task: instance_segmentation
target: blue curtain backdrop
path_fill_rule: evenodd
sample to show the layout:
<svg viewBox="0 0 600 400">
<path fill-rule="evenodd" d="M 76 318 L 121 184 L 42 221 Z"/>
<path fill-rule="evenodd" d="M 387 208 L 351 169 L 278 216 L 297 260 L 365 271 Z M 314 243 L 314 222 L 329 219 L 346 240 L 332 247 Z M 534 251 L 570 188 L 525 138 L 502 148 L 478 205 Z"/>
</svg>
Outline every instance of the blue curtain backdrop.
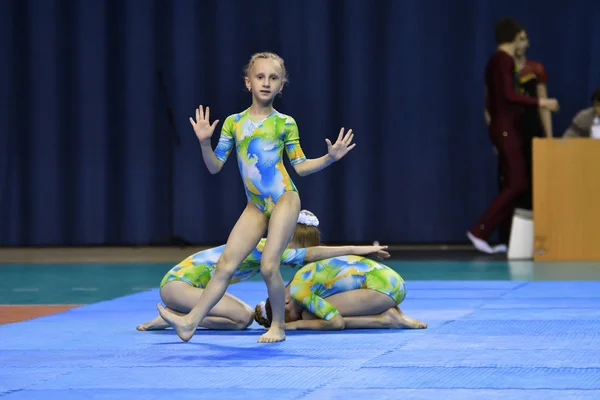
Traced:
<svg viewBox="0 0 600 400">
<path fill-rule="evenodd" d="M 548 71 L 550 95 L 558 97 L 563 108 L 554 120 L 556 135 L 562 132 L 577 109 L 587 106 L 591 90 L 600 83 L 600 3 L 596 0 L 561 1 L 479 0 L 253 0 L 1 0 L 0 5 L 0 125 L 0 245 L 167 244 L 174 236 L 190 243 L 223 243 L 246 203 L 234 155 L 219 174 L 211 177 L 203 164 L 198 143 L 188 121 L 198 104 L 211 105 L 211 116 L 221 119 L 248 106 L 251 100 L 242 83 L 242 67 L 253 52 L 267 50 L 279 53 L 285 58 L 291 81 L 275 107 L 298 120 L 303 148 L 311 158 L 326 153 L 325 137 L 334 139 L 341 126 L 354 128 L 357 147 L 346 159 L 324 171 L 302 179 L 290 171 L 301 193 L 302 204 L 319 215 L 325 240 L 331 243 L 379 240 L 386 243 L 463 242 L 465 232 L 496 194 L 496 163 L 482 118 L 484 65 L 495 48 L 492 23 L 501 16 L 512 15 L 526 24 L 531 41 L 530 57 L 544 63 Z"/>
</svg>

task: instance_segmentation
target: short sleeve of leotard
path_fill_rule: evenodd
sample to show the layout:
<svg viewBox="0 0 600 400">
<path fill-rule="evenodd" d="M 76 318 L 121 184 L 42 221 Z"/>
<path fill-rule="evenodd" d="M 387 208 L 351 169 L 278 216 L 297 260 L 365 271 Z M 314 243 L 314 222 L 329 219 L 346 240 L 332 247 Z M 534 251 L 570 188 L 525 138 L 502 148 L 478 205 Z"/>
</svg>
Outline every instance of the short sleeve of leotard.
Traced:
<svg viewBox="0 0 600 400">
<path fill-rule="evenodd" d="M 283 253 L 282 260 L 282 265 L 288 265 L 294 267 L 299 267 L 303 265 L 306 253 L 306 248 L 298 248 L 292 249 L 286 248 Z"/>
<path fill-rule="evenodd" d="M 284 143 L 287 155 L 292 165 L 296 165 L 306 160 L 306 157 L 300 145 L 298 128 L 296 122 L 293 118 L 288 116 L 285 125 L 285 134 Z"/>
<path fill-rule="evenodd" d="M 330 303 L 323 298 L 313 292 L 314 286 L 311 282 L 299 280 L 293 280 L 289 288 L 290 292 L 290 296 L 296 301 L 301 304 L 310 312 L 318 318 L 325 320 L 330 320 L 339 315 L 339 311 Z"/>
<path fill-rule="evenodd" d="M 234 116 L 229 116 L 224 121 L 220 137 L 217 145 L 214 152 L 217 159 L 224 163 L 225 163 L 232 150 L 234 146 L 233 128 L 234 122 Z"/>
<path fill-rule="evenodd" d="M 299 267 L 303 265 L 306 254 L 306 248 L 296 248 L 294 249 L 286 248 L 282 255 L 281 264 L 290 266 L 295 267 Z M 266 242 L 266 239 L 262 238 L 255 249 L 251 254 L 252 258 L 252 261 L 260 263 Z"/>
</svg>

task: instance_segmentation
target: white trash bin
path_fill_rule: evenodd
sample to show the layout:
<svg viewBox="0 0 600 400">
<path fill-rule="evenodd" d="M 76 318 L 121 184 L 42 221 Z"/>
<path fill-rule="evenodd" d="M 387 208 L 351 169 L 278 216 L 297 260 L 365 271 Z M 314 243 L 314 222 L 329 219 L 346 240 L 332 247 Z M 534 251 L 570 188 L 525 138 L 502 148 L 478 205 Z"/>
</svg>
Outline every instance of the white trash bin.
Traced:
<svg viewBox="0 0 600 400">
<path fill-rule="evenodd" d="M 510 260 L 514 260 L 533 259 L 534 251 L 534 234 L 533 215 L 532 211 L 517 208 L 514 213 L 512 223 L 507 258 Z"/>
</svg>

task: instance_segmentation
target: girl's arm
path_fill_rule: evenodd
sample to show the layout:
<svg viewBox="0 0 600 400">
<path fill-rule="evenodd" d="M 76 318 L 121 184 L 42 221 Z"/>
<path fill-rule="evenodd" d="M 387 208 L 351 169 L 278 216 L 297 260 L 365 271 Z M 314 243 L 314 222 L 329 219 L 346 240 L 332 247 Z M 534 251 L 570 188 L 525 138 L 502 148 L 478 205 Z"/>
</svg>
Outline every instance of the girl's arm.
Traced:
<svg viewBox="0 0 600 400">
<path fill-rule="evenodd" d="M 351 255 L 365 256 L 370 255 L 374 255 L 378 258 L 389 258 L 390 255 L 385 250 L 389 246 L 318 246 L 306 248 L 306 253 L 303 262 L 308 263 L 329 258 Z"/>
<path fill-rule="evenodd" d="M 340 314 L 328 320 L 319 319 L 301 320 L 290 322 L 285 324 L 285 329 L 288 330 L 342 330 L 345 328 L 345 324 L 344 320 Z"/>
<path fill-rule="evenodd" d="M 205 164 L 210 173 L 214 175 L 219 172 L 223 168 L 224 162 L 220 160 L 216 155 L 212 148 L 210 140 L 208 140 L 200 143 L 201 147 L 202 156 Z M 219 141 L 219 145 L 221 144 L 222 138 Z M 216 147 L 219 149 L 219 146 Z"/>
<path fill-rule="evenodd" d="M 289 286 L 290 297 L 295 301 L 303 306 L 303 313 L 308 312 L 317 319 L 303 319 L 296 321 L 286 323 L 286 329 L 292 329 L 337 330 L 343 330 L 345 326 L 344 321 L 338 310 L 324 298 L 313 292 L 313 282 L 296 278 Z"/>
<path fill-rule="evenodd" d="M 206 166 L 210 173 L 214 175 L 220 171 L 228 158 L 235 145 L 233 129 L 234 121 L 233 116 L 230 116 L 224 121 L 219 140 L 217 145 L 213 152 L 210 137 L 203 137 L 197 133 L 200 143 L 203 159 Z M 213 130 L 218 120 L 211 126 Z"/>
<path fill-rule="evenodd" d="M 332 145 L 331 141 L 329 139 L 325 139 L 327 144 L 328 154 L 316 159 L 307 159 L 300 163 L 293 165 L 296 172 L 301 176 L 306 176 L 322 170 L 345 156 L 348 152 L 354 148 L 356 144 L 352 144 L 354 134 L 353 134 L 351 128 L 344 137 L 344 128 L 342 128 L 339 133 L 336 143 Z"/>
<path fill-rule="evenodd" d="M 326 141 L 328 149 L 328 154 L 316 159 L 307 159 L 300 145 L 298 128 L 296 122 L 292 117 L 288 117 L 285 124 L 285 138 L 284 145 L 292 166 L 300 176 L 306 176 L 318 172 L 344 157 L 347 153 L 355 147 L 355 144 L 351 144 L 354 135 L 350 129 L 344 137 L 344 128 L 341 129 L 336 142 L 333 146 L 328 138 Z"/>
<path fill-rule="evenodd" d="M 328 154 L 316 159 L 306 159 L 304 162 L 294 165 L 294 168 L 298 175 L 303 177 L 320 171 L 324 169 L 335 162 Z"/>
<path fill-rule="evenodd" d="M 216 120 L 210 125 L 210 108 L 206 106 L 206 111 L 202 105 L 196 110 L 196 120 L 190 117 L 190 122 L 199 141 L 201 148 L 203 160 L 208 169 L 211 174 L 215 174 L 219 172 L 227 159 L 234 145 L 234 141 L 232 133 L 233 123 L 233 119 L 230 115 L 224 122 L 219 142 L 214 152 L 211 146 L 211 138 L 215 128 L 220 120 Z"/>
</svg>

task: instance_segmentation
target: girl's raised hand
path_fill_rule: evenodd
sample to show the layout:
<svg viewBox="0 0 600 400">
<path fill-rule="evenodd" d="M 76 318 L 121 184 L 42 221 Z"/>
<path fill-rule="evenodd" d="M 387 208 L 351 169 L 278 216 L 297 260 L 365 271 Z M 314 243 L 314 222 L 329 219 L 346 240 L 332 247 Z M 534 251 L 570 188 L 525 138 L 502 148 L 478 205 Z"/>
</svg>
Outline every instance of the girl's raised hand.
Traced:
<svg viewBox="0 0 600 400">
<path fill-rule="evenodd" d="M 190 122 L 199 141 L 202 143 L 210 139 L 219 120 L 215 120 L 212 125 L 209 122 L 210 111 L 209 107 L 206 107 L 206 114 L 201 104 L 196 111 L 196 121 L 190 116 Z"/>
<path fill-rule="evenodd" d="M 352 142 L 354 135 L 351 128 L 344 137 L 344 128 L 341 128 L 338 137 L 336 141 L 333 145 L 329 139 L 325 139 L 328 149 L 328 155 L 333 161 L 337 161 L 344 157 L 348 152 L 354 148 L 356 144 L 352 144 Z"/>
</svg>

